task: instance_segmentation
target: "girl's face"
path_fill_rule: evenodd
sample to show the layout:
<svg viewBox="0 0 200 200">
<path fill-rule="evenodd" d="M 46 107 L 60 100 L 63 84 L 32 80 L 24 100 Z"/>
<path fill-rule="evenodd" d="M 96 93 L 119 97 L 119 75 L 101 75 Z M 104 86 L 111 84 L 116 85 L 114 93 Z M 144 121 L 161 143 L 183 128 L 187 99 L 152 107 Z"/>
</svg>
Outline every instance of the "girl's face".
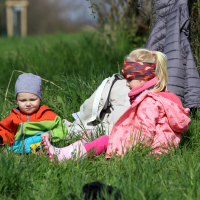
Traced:
<svg viewBox="0 0 200 200">
<path fill-rule="evenodd" d="M 143 80 L 139 80 L 127 79 L 126 86 L 129 87 L 130 90 L 137 86 L 138 86 L 144 83 L 145 82 L 147 82 Z"/>
</svg>

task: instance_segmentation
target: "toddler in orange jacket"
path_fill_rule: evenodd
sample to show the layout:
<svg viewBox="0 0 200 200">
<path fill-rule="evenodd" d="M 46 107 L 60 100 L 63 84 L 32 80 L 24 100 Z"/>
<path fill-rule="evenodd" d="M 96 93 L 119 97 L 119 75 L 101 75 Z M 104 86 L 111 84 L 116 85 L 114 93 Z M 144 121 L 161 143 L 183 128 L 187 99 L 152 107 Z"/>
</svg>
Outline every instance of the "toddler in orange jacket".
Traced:
<svg viewBox="0 0 200 200">
<path fill-rule="evenodd" d="M 66 135 L 67 131 L 67 127 L 63 124 L 61 118 L 56 114 L 52 110 L 52 109 L 44 105 L 40 105 L 42 98 L 42 81 L 41 77 L 30 73 L 24 73 L 19 76 L 16 82 L 15 87 L 15 98 L 17 102 L 18 108 L 12 109 L 11 114 L 0 122 L 0 144 L 4 144 L 6 143 L 10 146 L 15 142 L 13 141 L 18 141 L 20 138 L 28 136 L 28 137 L 33 136 L 39 133 L 44 132 L 39 136 L 43 137 L 46 136 L 50 141 L 57 142 L 64 139 Z"/>
</svg>

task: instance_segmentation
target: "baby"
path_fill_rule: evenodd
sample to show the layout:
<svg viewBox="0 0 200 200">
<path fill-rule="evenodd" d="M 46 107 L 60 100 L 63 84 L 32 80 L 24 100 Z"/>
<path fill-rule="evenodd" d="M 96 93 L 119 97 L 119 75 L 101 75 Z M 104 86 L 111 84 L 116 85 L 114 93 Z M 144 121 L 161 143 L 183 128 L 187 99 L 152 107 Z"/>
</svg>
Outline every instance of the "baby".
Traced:
<svg viewBox="0 0 200 200">
<path fill-rule="evenodd" d="M 65 139 L 67 131 L 67 127 L 63 124 L 61 119 L 58 115 L 53 112 L 51 108 L 40 104 L 42 100 L 42 80 L 40 76 L 35 75 L 31 73 L 24 73 L 19 76 L 16 82 L 15 87 L 15 98 L 17 102 L 18 108 L 12 109 L 11 114 L 0 122 L 0 144 L 7 144 L 10 146 L 14 143 L 15 147 L 23 137 L 24 141 L 32 139 L 34 144 L 33 138 L 35 135 L 40 136 L 39 138 L 46 136 L 50 141 L 55 142 Z M 30 147 L 23 147 L 27 154 L 27 149 L 30 149 Z"/>
</svg>

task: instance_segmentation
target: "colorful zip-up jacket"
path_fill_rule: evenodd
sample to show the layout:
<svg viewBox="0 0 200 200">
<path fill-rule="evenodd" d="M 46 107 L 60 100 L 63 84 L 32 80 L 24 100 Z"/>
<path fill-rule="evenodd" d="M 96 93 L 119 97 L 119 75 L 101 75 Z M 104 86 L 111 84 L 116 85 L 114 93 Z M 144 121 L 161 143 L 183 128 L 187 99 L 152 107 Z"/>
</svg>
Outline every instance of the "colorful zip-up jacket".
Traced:
<svg viewBox="0 0 200 200">
<path fill-rule="evenodd" d="M 68 130 L 67 128 L 63 123 L 60 117 L 53 112 L 52 109 L 44 105 L 41 105 L 39 109 L 35 112 L 32 114 L 25 114 L 21 112 L 18 108 L 16 109 L 12 109 L 12 111 L 10 115 L 1 121 L 0 122 L 0 135 L 3 139 L 3 143 L 1 144 L 9 143 L 9 147 L 15 140 L 19 140 L 22 137 L 26 135 L 34 135 L 41 132 L 45 132 L 50 131 L 49 133 L 51 134 L 52 138 L 52 142 L 57 142 L 61 140 L 65 139 Z"/>
</svg>

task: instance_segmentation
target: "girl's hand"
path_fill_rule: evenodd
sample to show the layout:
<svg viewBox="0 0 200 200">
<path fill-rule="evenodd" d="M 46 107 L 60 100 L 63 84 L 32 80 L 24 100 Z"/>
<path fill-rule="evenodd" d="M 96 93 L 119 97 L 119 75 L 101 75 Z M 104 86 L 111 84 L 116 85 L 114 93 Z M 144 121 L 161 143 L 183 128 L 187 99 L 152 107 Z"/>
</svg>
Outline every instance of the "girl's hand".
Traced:
<svg viewBox="0 0 200 200">
<path fill-rule="evenodd" d="M 49 133 L 46 132 L 40 135 L 42 138 L 45 137 L 46 137 L 49 141 L 50 137 Z"/>
</svg>

